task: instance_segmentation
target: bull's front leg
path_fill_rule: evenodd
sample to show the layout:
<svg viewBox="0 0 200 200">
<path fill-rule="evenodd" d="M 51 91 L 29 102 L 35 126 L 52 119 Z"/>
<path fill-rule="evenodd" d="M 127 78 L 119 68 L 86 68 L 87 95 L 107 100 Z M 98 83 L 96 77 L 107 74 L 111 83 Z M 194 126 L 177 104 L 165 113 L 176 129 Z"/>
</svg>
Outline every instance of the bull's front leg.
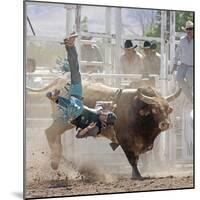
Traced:
<svg viewBox="0 0 200 200">
<path fill-rule="evenodd" d="M 123 151 L 124 151 L 127 158 L 132 167 L 132 179 L 135 179 L 142 180 L 143 178 L 140 173 L 137 166 L 138 161 L 139 157 L 140 156 L 136 156 L 134 152 L 130 150 L 125 146 L 122 146 L 121 144 Z"/>
<path fill-rule="evenodd" d="M 133 160 L 135 160 L 131 163 L 134 163 L 130 165 L 132 165 L 132 179 L 137 179 L 142 180 L 143 178 L 140 173 L 137 166 L 139 157 L 137 155 L 136 158 L 135 156 Z"/>
<path fill-rule="evenodd" d="M 61 135 L 67 130 L 71 129 L 73 126 L 70 125 L 63 122 L 59 120 L 55 120 L 50 127 L 45 130 L 45 132 L 49 147 L 50 147 L 51 155 L 51 165 L 52 169 L 57 170 L 61 159 L 62 153 Z"/>
</svg>

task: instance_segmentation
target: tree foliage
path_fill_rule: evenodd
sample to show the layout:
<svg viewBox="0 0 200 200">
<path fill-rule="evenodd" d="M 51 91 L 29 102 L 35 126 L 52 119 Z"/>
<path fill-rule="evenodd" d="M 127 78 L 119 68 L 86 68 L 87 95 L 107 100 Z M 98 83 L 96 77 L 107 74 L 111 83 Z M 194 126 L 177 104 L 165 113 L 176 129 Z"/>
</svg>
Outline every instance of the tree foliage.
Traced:
<svg viewBox="0 0 200 200">
<path fill-rule="evenodd" d="M 154 24 L 151 25 L 145 34 L 145 36 L 150 37 L 160 37 L 161 23 L 160 24 L 161 20 L 161 12 L 159 9 L 156 13 L 156 15 L 155 19 L 156 19 Z"/>
<path fill-rule="evenodd" d="M 185 11 L 176 11 L 176 32 L 183 32 L 182 26 L 183 27 L 185 27 L 185 22 L 189 20 L 194 21 L 194 14 L 193 12 Z M 161 27 L 161 12 L 159 9 L 156 14 L 156 19 L 155 23 L 151 25 L 145 34 L 145 36 L 152 37 L 160 37 Z"/>
<path fill-rule="evenodd" d="M 187 21 L 189 20 L 193 22 L 194 20 L 194 14 L 193 12 L 179 11 L 177 12 L 176 13 L 176 32 L 180 32 L 184 31 L 182 29 L 182 27 L 185 27 L 186 20 Z"/>
<path fill-rule="evenodd" d="M 81 21 L 81 30 L 85 32 L 88 32 L 88 17 L 86 16 L 85 15 Z"/>
</svg>

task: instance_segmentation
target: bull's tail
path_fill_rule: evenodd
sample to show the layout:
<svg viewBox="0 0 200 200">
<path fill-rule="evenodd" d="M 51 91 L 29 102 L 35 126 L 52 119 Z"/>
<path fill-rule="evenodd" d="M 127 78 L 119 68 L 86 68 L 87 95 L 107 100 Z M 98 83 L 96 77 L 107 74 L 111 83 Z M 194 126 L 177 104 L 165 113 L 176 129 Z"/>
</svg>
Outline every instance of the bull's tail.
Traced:
<svg viewBox="0 0 200 200">
<path fill-rule="evenodd" d="M 27 90 L 31 92 L 42 92 L 46 91 L 57 84 L 61 79 L 62 78 L 58 78 L 53 81 L 53 82 L 46 86 L 42 88 L 36 89 L 38 88 L 33 88 L 26 86 L 26 90 Z"/>
</svg>

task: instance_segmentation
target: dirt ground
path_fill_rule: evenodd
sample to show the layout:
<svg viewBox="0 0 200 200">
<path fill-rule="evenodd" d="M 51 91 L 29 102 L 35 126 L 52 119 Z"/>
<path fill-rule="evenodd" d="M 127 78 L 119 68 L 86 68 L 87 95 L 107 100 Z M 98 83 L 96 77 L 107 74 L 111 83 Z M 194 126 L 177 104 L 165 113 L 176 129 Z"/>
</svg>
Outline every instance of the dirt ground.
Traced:
<svg viewBox="0 0 200 200">
<path fill-rule="evenodd" d="M 87 179 L 79 180 L 56 180 L 48 181 L 40 183 L 33 183 L 27 186 L 27 198 L 47 197 L 60 196 L 66 196 L 81 195 L 92 194 L 111 193 L 128 192 L 154 190 L 174 189 L 181 188 L 193 188 L 193 177 L 191 176 L 180 177 L 172 176 L 166 177 L 156 177 L 141 181 L 137 180 L 132 180 L 129 178 L 124 177 L 112 178 L 117 180 L 103 180 L 105 181 Z"/>
<path fill-rule="evenodd" d="M 52 170 L 50 166 L 50 152 L 44 134 L 41 134 L 41 130 L 35 131 L 30 131 L 27 135 L 26 169 L 26 198 L 52 197 L 55 196 L 67 196 L 93 194 L 109 193 L 130 192 L 138 191 L 157 190 L 181 188 L 193 188 L 193 175 L 191 167 L 185 170 L 168 170 L 162 171 L 143 172 L 142 175 L 152 177 L 142 181 L 131 179 L 131 168 L 124 169 L 118 173 L 108 173 L 97 165 L 93 165 L 90 163 L 83 164 L 78 166 L 69 160 L 63 158 L 57 171 Z M 114 172 L 115 167 L 114 165 L 113 170 Z M 130 166 L 126 162 L 126 165 Z M 110 172 L 112 172 L 111 168 Z"/>
</svg>

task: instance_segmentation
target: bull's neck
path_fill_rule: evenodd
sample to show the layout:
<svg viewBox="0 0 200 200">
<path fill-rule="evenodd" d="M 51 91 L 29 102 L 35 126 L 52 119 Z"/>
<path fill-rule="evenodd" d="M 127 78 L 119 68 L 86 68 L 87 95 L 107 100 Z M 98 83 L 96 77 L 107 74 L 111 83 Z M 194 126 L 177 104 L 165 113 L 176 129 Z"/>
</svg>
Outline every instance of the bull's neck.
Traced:
<svg viewBox="0 0 200 200">
<path fill-rule="evenodd" d="M 155 121 L 151 115 L 144 117 L 137 116 L 134 121 L 133 124 L 134 131 L 135 130 L 140 134 L 145 135 L 145 137 L 151 139 L 155 139 L 160 132 L 160 130 L 156 127 L 158 127 L 158 123 Z"/>
</svg>

